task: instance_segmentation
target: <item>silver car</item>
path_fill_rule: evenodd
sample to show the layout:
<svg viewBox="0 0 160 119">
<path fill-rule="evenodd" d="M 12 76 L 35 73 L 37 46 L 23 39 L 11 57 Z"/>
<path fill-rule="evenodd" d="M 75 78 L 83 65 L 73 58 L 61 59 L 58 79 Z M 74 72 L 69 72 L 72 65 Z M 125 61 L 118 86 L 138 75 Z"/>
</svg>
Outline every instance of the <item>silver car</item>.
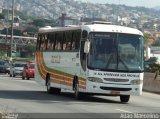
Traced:
<svg viewBox="0 0 160 119">
<path fill-rule="evenodd" d="M 24 67 L 26 63 L 22 62 L 17 62 L 13 64 L 10 68 L 10 77 L 21 76 L 22 76 L 22 72 Z"/>
</svg>

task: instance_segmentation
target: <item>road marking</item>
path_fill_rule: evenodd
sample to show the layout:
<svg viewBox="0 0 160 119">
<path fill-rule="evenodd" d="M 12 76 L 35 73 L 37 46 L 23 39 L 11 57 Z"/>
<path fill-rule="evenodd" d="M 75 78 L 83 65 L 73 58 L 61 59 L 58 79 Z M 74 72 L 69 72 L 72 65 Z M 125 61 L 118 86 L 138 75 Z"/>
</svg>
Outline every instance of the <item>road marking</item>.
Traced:
<svg viewBox="0 0 160 119">
<path fill-rule="evenodd" d="M 120 109 L 116 109 L 116 110 L 127 113 L 132 113 L 132 112 L 125 110 Z"/>
</svg>

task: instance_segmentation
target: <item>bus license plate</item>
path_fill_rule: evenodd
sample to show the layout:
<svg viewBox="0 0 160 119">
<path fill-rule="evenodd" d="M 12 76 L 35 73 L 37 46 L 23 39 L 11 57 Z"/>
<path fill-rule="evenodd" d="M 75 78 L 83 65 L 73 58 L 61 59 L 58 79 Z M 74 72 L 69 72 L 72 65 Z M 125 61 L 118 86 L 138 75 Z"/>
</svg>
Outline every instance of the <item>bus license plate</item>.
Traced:
<svg viewBox="0 0 160 119">
<path fill-rule="evenodd" d="M 111 94 L 114 95 L 120 95 L 120 92 L 118 91 L 111 91 Z"/>
</svg>

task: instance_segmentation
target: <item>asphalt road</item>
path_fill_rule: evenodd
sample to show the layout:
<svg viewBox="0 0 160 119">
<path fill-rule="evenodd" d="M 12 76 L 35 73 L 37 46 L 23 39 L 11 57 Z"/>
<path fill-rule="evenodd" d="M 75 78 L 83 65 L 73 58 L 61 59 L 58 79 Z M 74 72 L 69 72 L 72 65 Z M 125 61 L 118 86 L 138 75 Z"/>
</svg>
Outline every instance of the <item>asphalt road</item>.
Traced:
<svg viewBox="0 0 160 119">
<path fill-rule="evenodd" d="M 86 97 L 85 99 L 81 100 L 80 101 L 75 99 L 73 94 L 66 91 L 63 92 L 59 95 L 55 95 L 47 94 L 46 92 L 46 88 L 34 81 L 34 79 L 30 80 L 21 80 L 21 78 L 11 78 L 7 75 L 0 75 L 0 111 L 4 113 L 8 112 L 25 113 L 79 113 L 77 114 L 82 113 L 88 114 L 99 113 L 160 113 L 160 95 L 146 92 L 145 93 L 144 91 L 142 96 L 131 96 L 129 103 L 125 104 L 121 104 L 119 97 L 102 96 Z M 89 116 L 90 118 L 90 115 L 86 115 Z"/>
</svg>

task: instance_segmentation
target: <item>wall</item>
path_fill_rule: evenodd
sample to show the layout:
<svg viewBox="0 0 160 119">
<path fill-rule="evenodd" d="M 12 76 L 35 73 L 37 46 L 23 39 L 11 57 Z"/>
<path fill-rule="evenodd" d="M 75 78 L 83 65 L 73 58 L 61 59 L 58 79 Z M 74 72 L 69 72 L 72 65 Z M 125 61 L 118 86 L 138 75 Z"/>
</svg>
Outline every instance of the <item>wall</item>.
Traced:
<svg viewBox="0 0 160 119">
<path fill-rule="evenodd" d="M 145 73 L 144 76 L 143 86 L 143 90 L 152 92 L 159 93 L 160 95 L 160 76 L 159 74 L 155 80 L 154 81 L 155 73 Z"/>
</svg>

